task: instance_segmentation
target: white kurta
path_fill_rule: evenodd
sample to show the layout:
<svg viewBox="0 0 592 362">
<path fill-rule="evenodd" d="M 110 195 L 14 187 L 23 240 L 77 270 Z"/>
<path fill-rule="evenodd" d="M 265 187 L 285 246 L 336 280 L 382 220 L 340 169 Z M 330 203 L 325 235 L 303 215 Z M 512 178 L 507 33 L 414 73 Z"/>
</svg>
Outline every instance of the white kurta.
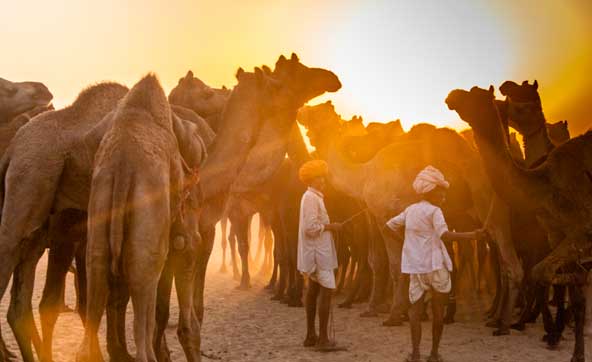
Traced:
<svg viewBox="0 0 592 362">
<path fill-rule="evenodd" d="M 335 288 L 333 272 L 338 266 L 336 249 L 331 232 L 324 229 L 324 225 L 329 224 L 330 220 L 324 204 L 323 195 L 321 192 L 309 187 L 301 199 L 299 226 L 298 252 L 297 267 L 299 271 L 312 277 L 316 276 L 320 284 L 331 289 Z M 328 280 L 333 276 L 333 282 Z"/>
<path fill-rule="evenodd" d="M 427 201 L 423 200 L 410 206 L 397 216 L 387 222 L 387 226 L 392 230 L 396 230 L 401 227 L 405 227 L 405 237 L 402 254 L 401 267 L 401 272 L 409 274 L 419 274 L 430 273 L 438 270 L 445 269 L 452 272 L 452 262 L 443 242 L 440 237 L 448 230 L 442 211 L 439 207 L 433 205 Z"/>
</svg>

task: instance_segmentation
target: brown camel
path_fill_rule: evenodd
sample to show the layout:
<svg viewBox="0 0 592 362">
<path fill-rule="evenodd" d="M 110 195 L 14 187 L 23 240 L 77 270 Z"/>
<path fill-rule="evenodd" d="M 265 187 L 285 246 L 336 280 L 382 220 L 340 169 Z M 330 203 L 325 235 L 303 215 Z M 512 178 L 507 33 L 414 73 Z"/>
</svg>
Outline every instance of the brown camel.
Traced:
<svg viewBox="0 0 592 362">
<path fill-rule="evenodd" d="M 30 118 L 39 113 L 46 110 L 53 98 L 52 94 L 44 84 L 37 82 L 12 82 L 0 77 L 0 124 L 4 124 L 9 122 L 19 115 L 28 112 L 32 112 L 27 116 Z"/>
<path fill-rule="evenodd" d="M 134 307 L 134 334 L 137 350 L 136 361 L 156 361 L 153 345 L 156 319 L 157 286 L 168 255 L 182 251 L 188 263 L 176 278 L 180 309 L 179 338 L 189 361 L 200 361 L 199 326 L 193 307 L 193 289 L 197 260 L 197 247 L 200 239 L 197 228 L 197 214 L 181 215 L 186 197 L 197 199 L 197 188 L 191 184 L 186 184 L 184 164 L 175 132 L 169 104 L 162 88 L 154 75 L 148 75 L 135 85 L 120 103 L 112 116 L 111 127 L 104 136 L 96 153 L 89 202 L 89 225 L 87 249 L 88 279 L 88 301 L 85 339 L 77 357 L 79 361 L 102 361 L 97 332 L 110 289 L 119 287 L 129 291 Z M 199 161 L 206 147 L 200 149 L 199 144 L 190 157 Z M 189 216 L 194 230 L 184 228 L 183 220 Z M 175 223 L 174 240 L 168 241 L 171 229 Z M 185 130 L 180 130 L 181 135 L 185 135 Z"/>
<path fill-rule="evenodd" d="M 218 89 L 210 87 L 200 80 L 199 78 L 195 77 L 192 71 L 188 71 L 185 77 L 179 79 L 178 85 L 171 91 L 168 98 L 170 103 L 184 107 L 192 110 L 205 119 L 213 130 L 217 133 L 219 131 L 218 127 L 221 120 L 222 113 L 230 96 L 231 91 L 225 87 Z"/>
<path fill-rule="evenodd" d="M 90 174 L 92 158 L 87 157 L 84 146 L 81 142 L 83 136 L 107 114 L 127 92 L 127 88 L 114 83 L 103 83 L 83 91 L 72 105 L 63 110 L 46 112 L 36 117 L 17 133 L 0 162 L 3 202 L 0 243 L 4 262 L 0 269 L 0 296 L 4 295 L 9 278 L 14 272 L 13 294 L 8 318 L 19 345 L 24 361 L 33 361 L 31 339 L 41 357 L 41 342 L 33 323 L 31 305 L 35 266 L 46 246 L 44 234 L 50 214 L 58 215 L 67 210 L 86 210 L 88 188 L 90 184 Z M 79 239 L 70 242 L 75 244 Z"/>
<path fill-rule="evenodd" d="M 11 230 L 0 242 L 4 249 L 4 257 L 12 262 L 4 264 L 0 274 L 2 295 L 6 287 L 6 282 L 14 269 L 16 283 L 12 283 L 14 291 L 9 316 L 25 361 L 33 360 L 30 344 L 31 338 L 41 359 L 51 360 L 51 337 L 59 309 L 59 303 L 65 276 L 75 254 L 80 275 L 81 303 L 79 311 L 84 322 L 85 300 L 84 251 L 86 211 L 94 153 L 104 133 L 110 125 L 100 120 L 114 108 L 127 91 L 126 87 L 112 83 L 103 83 L 84 90 L 71 106 L 59 111 L 47 112 L 39 116 L 18 133 L 2 159 L 2 175 L 4 208 L 1 228 Z M 46 284 L 40 307 L 44 343 L 43 350 L 32 319 L 30 306 L 34 269 L 40 254 L 45 247 L 46 234 L 51 243 Z M 194 114 L 198 119 L 200 133 L 205 122 Z M 6 360 L 6 353 L 0 352 L 0 361 Z M 22 244 L 23 248 L 17 253 L 13 248 Z M 203 135 L 203 140 L 212 139 L 213 135 Z M 120 352 L 109 350 L 112 357 Z M 43 170 L 42 177 L 36 174 Z M 19 182 L 21 177 L 28 181 Z M 49 228 L 44 227 L 49 222 Z"/>
<path fill-rule="evenodd" d="M 260 129 L 236 178 L 230 188 L 229 209 L 229 219 L 236 229 L 242 268 L 240 288 L 245 289 L 250 288 L 250 279 L 248 263 L 248 244 L 247 229 L 249 217 L 258 211 L 259 192 L 265 189 L 266 182 L 270 180 L 274 172 L 278 170 L 285 156 L 291 131 L 295 125 L 297 110 L 308 101 L 326 92 L 334 92 L 340 89 L 341 85 L 336 75 L 329 71 L 318 68 L 310 68 L 302 64 L 296 55 L 292 54 L 290 59 L 281 56 L 276 63 L 274 71 L 271 75 L 277 83 L 271 98 L 265 99 L 263 112 L 259 115 L 261 119 Z"/>
<path fill-rule="evenodd" d="M 537 168 L 530 170 L 522 168 L 515 164 L 509 153 L 503 124 L 494 105 L 493 86 L 487 91 L 474 86 L 470 91 L 458 90 L 452 91 L 446 100 L 448 107 L 454 111 L 473 128 L 476 141 L 492 184 L 497 194 L 510 204 L 534 209 L 541 224 L 547 233 L 552 252 L 533 268 L 532 276 L 535 281 L 544 283 L 559 282 L 568 283 L 576 322 L 576 340 L 572 361 L 584 361 L 584 345 L 583 332 L 585 304 L 579 280 L 585 278 L 576 266 L 574 274 L 557 276 L 559 269 L 570 270 L 570 266 L 577 265 L 590 255 L 592 250 L 589 233 L 591 228 L 592 198 L 592 152 L 592 132 L 575 138 L 550 152 L 546 160 Z"/>
</svg>

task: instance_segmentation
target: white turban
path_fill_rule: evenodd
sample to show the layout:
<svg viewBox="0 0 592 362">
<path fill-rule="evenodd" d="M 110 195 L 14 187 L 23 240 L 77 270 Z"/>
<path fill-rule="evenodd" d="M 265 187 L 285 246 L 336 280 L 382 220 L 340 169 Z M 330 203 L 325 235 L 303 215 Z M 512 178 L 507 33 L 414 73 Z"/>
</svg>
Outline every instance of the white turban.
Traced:
<svg viewBox="0 0 592 362">
<path fill-rule="evenodd" d="M 430 192 L 438 186 L 449 188 L 449 183 L 445 179 L 443 174 L 439 170 L 434 167 L 430 165 L 421 171 L 416 177 L 413 183 L 413 187 L 417 194 L 424 194 Z"/>
</svg>

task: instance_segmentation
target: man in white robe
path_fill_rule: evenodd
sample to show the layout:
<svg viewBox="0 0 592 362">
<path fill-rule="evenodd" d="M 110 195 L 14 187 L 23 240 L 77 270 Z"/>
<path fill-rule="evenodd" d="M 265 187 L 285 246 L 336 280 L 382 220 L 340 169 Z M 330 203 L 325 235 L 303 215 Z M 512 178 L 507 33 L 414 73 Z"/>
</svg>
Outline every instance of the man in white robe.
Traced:
<svg viewBox="0 0 592 362">
<path fill-rule="evenodd" d="M 299 172 L 300 180 L 309 187 L 301 199 L 299 231 L 297 269 L 309 280 L 309 285 L 306 300 L 307 335 L 303 344 L 306 348 L 314 346 L 323 351 L 330 351 L 338 349 L 335 341 L 329 340 L 328 329 L 332 292 L 336 287 L 334 270 L 338 267 L 336 250 L 332 232 L 338 232 L 341 228 L 341 224 L 331 223 L 324 202 L 325 179 L 328 173 L 328 168 L 326 162 L 321 160 L 315 160 L 304 163 Z M 318 299 L 319 325 L 319 333 L 317 337 L 315 324 L 317 305 Z"/>
</svg>

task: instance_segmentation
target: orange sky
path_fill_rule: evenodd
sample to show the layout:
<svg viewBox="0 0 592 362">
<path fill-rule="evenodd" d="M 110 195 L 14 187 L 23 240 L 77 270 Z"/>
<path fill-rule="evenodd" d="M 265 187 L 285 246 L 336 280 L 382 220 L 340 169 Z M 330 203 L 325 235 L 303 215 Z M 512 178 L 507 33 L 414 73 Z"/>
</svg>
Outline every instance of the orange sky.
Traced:
<svg viewBox="0 0 592 362">
<path fill-rule="evenodd" d="M 447 110 L 443 100 L 451 89 L 461 87 L 499 85 L 506 79 L 539 81 L 545 112 L 549 121 L 567 119 L 573 132 L 580 133 L 592 125 L 587 107 L 592 104 L 589 89 L 592 85 L 592 2 L 588 0 L 505 0 L 355 1 L 331 0 L 319 1 L 245 0 L 241 1 L 149 0 L 104 0 L 100 2 L 84 0 L 21 0 L 4 3 L 0 15 L 0 33 L 2 41 L 1 77 L 13 80 L 37 80 L 45 82 L 55 95 L 57 107 L 67 105 L 84 86 L 102 80 L 114 80 L 130 85 L 148 71 L 155 71 L 169 90 L 188 69 L 213 86 L 233 85 L 237 66 L 248 68 L 265 63 L 272 65 L 280 53 L 297 52 L 305 64 L 329 68 L 340 76 L 344 87 L 337 93 L 314 101 L 333 99 L 339 112 L 346 117 L 359 113 L 369 120 L 387 120 L 401 118 L 405 127 L 421 121 L 459 128 L 465 127 L 456 114 Z"/>
</svg>

